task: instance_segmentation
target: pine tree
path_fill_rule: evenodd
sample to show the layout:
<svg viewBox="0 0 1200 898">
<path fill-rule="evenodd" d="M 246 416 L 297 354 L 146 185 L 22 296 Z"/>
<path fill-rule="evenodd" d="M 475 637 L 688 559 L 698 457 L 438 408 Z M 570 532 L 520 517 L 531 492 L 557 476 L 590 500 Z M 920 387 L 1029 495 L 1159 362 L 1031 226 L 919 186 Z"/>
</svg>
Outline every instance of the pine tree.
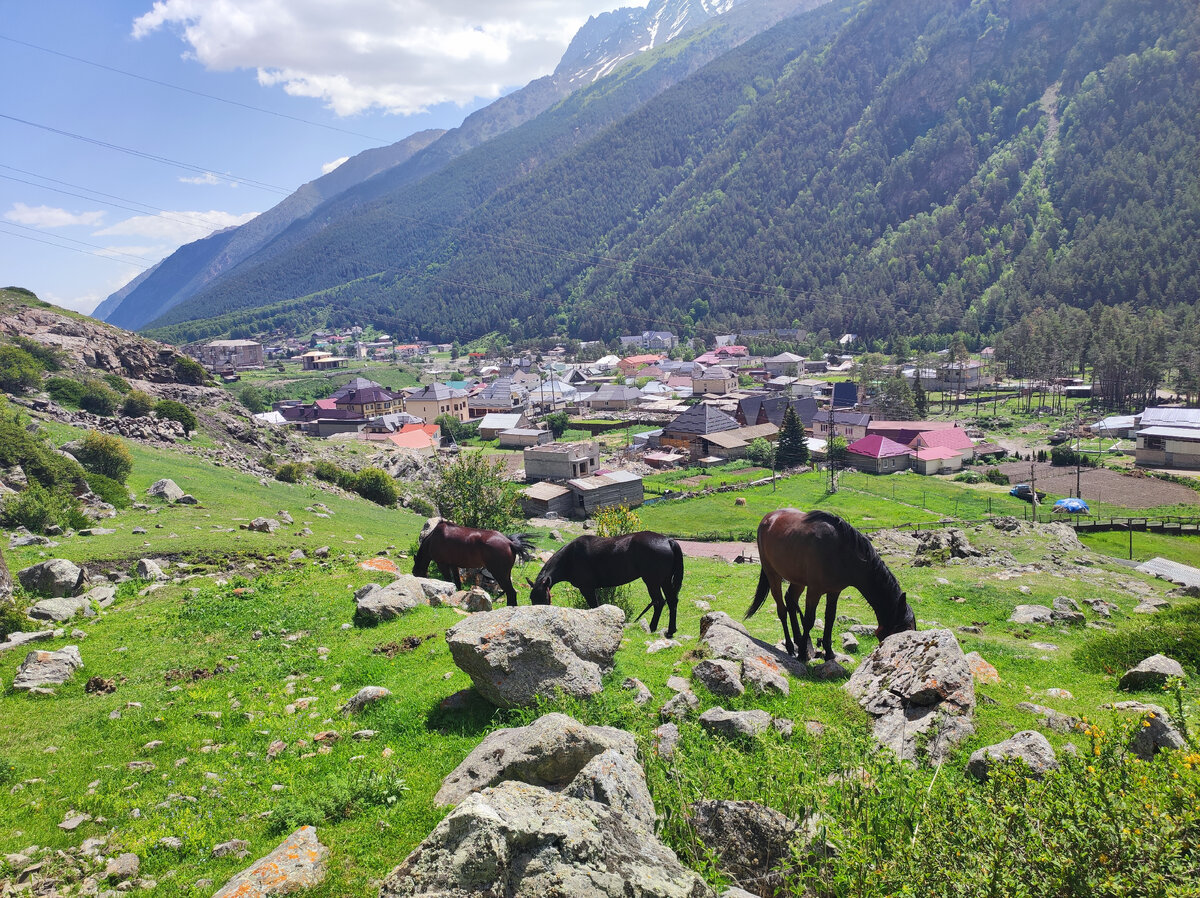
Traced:
<svg viewBox="0 0 1200 898">
<path fill-rule="evenodd" d="M 807 464 L 809 457 L 809 453 L 803 428 L 793 406 L 789 405 L 785 411 L 778 442 L 776 457 L 781 468 L 786 468 Z"/>
<path fill-rule="evenodd" d="M 928 412 L 928 401 L 923 387 L 921 382 L 919 369 L 915 374 L 913 387 L 912 391 L 913 401 L 918 419 L 924 420 Z"/>
</svg>

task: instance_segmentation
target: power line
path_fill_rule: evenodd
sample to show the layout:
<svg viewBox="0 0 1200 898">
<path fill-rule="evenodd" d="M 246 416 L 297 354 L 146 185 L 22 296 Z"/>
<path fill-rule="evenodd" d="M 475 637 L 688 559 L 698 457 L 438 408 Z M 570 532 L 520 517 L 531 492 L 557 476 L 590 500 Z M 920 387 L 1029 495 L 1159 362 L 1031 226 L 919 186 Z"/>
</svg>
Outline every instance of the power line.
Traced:
<svg viewBox="0 0 1200 898">
<path fill-rule="evenodd" d="M 98 146 L 203 175 L 217 174 L 211 169 L 126 147 L 40 123 L 34 122 L 0 112 L 0 118 Z M 231 182 L 287 196 L 293 192 L 285 188 L 246 178 L 223 174 L 222 176 Z"/>
<path fill-rule="evenodd" d="M 2 221 L 1 224 L 32 232 L 58 240 L 64 241 L 104 251 L 107 257 L 122 256 L 140 263 L 146 263 L 150 265 L 157 264 L 154 260 L 91 243 L 56 234 L 48 235 L 34 228 L 11 221 Z"/>
<path fill-rule="evenodd" d="M 69 250 L 136 267 L 145 271 L 149 266 L 143 266 L 137 263 L 118 258 L 111 255 L 64 245 L 24 234 L 0 230 L 0 235 L 23 239 L 63 249 Z"/>
<path fill-rule="evenodd" d="M 166 88 L 224 103 L 237 107 L 270 115 L 308 125 L 368 139 L 386 145 L 395 141 L 323 123 L 309 120 L 288 114 L 196 90 L 120 69 L 8 36 L 0 33 L 0 39 L 49 54 Z"/>
</svg>

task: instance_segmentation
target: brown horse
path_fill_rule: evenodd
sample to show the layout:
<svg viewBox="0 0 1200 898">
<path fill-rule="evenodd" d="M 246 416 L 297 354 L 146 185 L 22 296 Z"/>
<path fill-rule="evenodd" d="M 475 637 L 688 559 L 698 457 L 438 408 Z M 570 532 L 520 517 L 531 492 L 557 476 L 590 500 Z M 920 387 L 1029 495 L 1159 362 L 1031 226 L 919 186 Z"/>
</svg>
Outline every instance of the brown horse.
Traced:
<svg viewBox="0 0 1200 898">
<path fill-rule="evenodd" d="M 849 585 L 859 590 L 873 609 L 879 624 L 875 634 L 881 641 L 894 633 L 916 629 L 915 617 L 900 586 L 865 535 L 837 516 L 821 511 L 804 513 L 794 509 L 781 509 L 765 515 L 758 528 L 757 542 L 761 565 L 759 582 L 747 619 L 761 607 L 769 589 L 774 598 L 789 655 L 798 647 L 797 657 L 806 662 L 814 656 L 810 635 L 821 594 L 827 596 L 822 644 L 826 661 L 833 660 L 831 641 L 839 593 Z M 798 595 L 807 587 L 802 640 L 798 619 Z M 781 595 L 781 580 L 790 581 L 786 596 Z M 801 641 L 794 647 L 793 638 Z M 792 623 L 789 634 L 788 615 Z"/>
<path fill-rule="evenodd" d="M 456 525 L 446 521 L 439 521 L 420 543 L 414 562 L 413 575 L 425 578 L 431 561 L 437 563 L 444 576 L 448 575 L 458 589 L 462 588 L 459 568 L 485 568 L 502 588 L 511 607 L 517 605 L 517 595 L 511 579 L 511 571 L 518 558 L 524 562 L 530 559 L 535 548 L 526 534 L 505 534 L 498 531 Z"/>
</svg>

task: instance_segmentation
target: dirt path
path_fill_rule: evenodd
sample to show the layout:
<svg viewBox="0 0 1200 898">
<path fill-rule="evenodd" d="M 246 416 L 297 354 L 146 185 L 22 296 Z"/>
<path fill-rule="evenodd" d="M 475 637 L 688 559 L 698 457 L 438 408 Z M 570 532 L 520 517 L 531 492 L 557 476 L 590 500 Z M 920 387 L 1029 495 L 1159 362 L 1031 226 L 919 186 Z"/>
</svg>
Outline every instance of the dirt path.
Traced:
<svg viewBox="0 0 1200 898">
<path fill-rule="evenodd" d="M 757 562 L 757 546 L 753 541 L 745 543 L 737 542 L 706 542 L 686 540 L 677 540 L 685 556 L 703 558 L 715 558 L 733 563 L 737 558 L 742 557 L 747 560 Z"/>
</svg>

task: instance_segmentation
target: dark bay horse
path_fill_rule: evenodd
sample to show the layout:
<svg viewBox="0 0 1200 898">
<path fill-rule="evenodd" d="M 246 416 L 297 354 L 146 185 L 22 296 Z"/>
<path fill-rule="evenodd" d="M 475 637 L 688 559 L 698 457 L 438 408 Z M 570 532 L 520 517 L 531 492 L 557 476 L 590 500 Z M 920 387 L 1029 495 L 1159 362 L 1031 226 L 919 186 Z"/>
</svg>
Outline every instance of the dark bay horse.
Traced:
<svg viewBox="0 0 1200 898">
<path fill-rule="evenodd" d="M 446 521 L 439 521 L 420 543 L 414 562 L 413 575 L 420 577 L 427 576 L 430 561 L 436 562 L 444 575 L 448 575 L 458 589 L 462 588 L 459 568 L 485 568 L 502 588 L 511 607 L 517 604 L 516 592 L 511 579 L 511 571 L 518 558 L 524 562 L 531 558 L 535 547 L 525 534 L 505 534 L 498 531 L 456 525 Z"/>
<path fill-rule="evenodd" d="M 638 618 L 653 606 L 654 610 L 650 626 L 652 631 L 657 629 L 664 604 L 669 608 L 668 638 L 675 633 L 678 598 L 684 575 L 682 550 L 676 541 L 656 532 L 643 531 L 616 537 L 581 536 L 559 549 L 543 567 L 531 585 L 531 603 L 550 604 L 550 591 L 555 583 L 565 581 L 577 587 L 591 608 L 598 607 L 597 589 L 623 585 L 641 578 L 647 587 L 651 602 Z"/>
<path fill-rule="evenodd" d="M 794 651 L 793 639 L 799 641 L 797 656 L 806 662 L 814 656 L 810 635 L 820 597 L 826 595 L 823 646 L 826 662 L 834 658 L 831 641 L 839 593 L 848 586 L 856 588 L 873 608 L 878 621 L 876 636 L 881 641 L 893 633 L 916 629 L 915 617 L 899 584 L 866 537 L 841 518 L 823 511 L 804 513 L 794 509 L 781 509 L 765 515 L 757 530 L 757 542 L 761 565 L 760 579 L 747 618 L 761 607 L 769 589 L 775 601 L 788 654 Z M 802 636 L 797 618 L 799 593 L 807 587 Z M 781 580 L 789 580 L 786 597 L 781 594 Z M 792 623 L 789 634 L 788 615 Z"/>
</svg>

